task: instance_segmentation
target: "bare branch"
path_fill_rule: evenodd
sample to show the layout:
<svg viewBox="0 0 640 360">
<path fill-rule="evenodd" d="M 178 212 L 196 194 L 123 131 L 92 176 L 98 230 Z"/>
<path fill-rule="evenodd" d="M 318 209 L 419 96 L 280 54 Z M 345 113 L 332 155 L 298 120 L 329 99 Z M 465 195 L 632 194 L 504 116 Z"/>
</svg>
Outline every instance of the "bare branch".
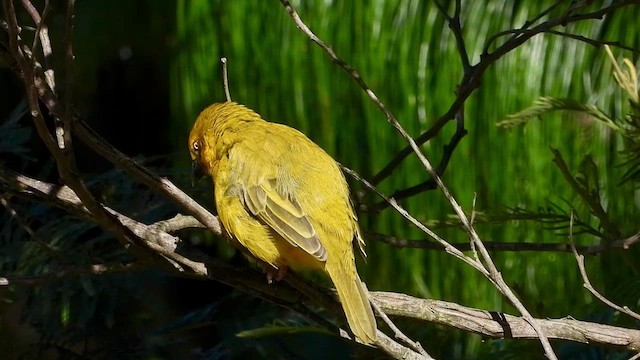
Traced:
<svg viewBox="0 0 640 360">
<path fill-rule="evenodd" d="M 447 253 L 451 254 L 457 258 L 468 264 L 478 271 L 486 277 L 489 277 L 489 274 L 482 264 L 477 262 L 473 259 L 466 256 L 462 252 L 440 237 L 426 226 L 408 213 L 408 211 L 398 204 L 393 198 L 389 198 L 378 190 L 370 183 L 354 171 L 345 167 L 342 167 L 343 171 L 362 183 L 370 190 L 386 201 L 400 214 L 415 226 L 440 244 L 444 248 Z"/>
<path fill-rule="evenodd" d="M 48 33 L 48 28 L 45 22 L 45 20 L 51 8 L 49 5 L 49 0 L 45 0 L 45 6 L 41 17 L 37 10 L 29 0 L 21 0 L 23 6 L 27 11 L 37 26 L 31 49 L 34 53 L 41 42 L 42 47 L 45 78 L 50 88 L 55 91 L 55 76 L 54 71 L 51 65 L 52 50 L 51 43 Z"/>
<path fill-rule="evenodd" d="M 490 338 L 534 339 L 538 338 L 537 333 L 525 319 L 500 312 L 475 309 L 449 302 L 427 299 L 416 298 L 408 295 L 388 292 L 372 292 L 372 296 L 385 313 L 394 316 L 423 320 L 431 323 L 455 327 L 464 331 L 471 332 Z M 565 340 L 588 344 L 613 345 L 632 351 L 640 351 L 640 330 L 617 327 L 581 321 L 570 318 L 560 319 L 535 319 L 549 338 Z"/>
<path fill-rule="evenodd" d="M 544 33 L 556 35 L 564 37 L 583 42 L 597 48 L 607 45 L 615 47 L 629 51 L 635 54 L 639 54 L 640 50 L 624 44 L 618 41 L 595 40 L 587 37 L 562 31 L 553 30 L 549 30 Z"/>
<path fill-rule="evenodd" d="M 456 148 L 462 139 L 467 135 L 467 131 L 464 127 L 464 112 L 462 108 L 456 116 L 457 122 L 457 127 L 448 144 L 445 145 L 443 153 L 440 162 L 436 168 L 436 172 L 439 176 L 443 175 Z M 437 183 L 432 177 L 426 181 L 406 189 L 396 191 L 389 197 L 399 200 L 405 199 L 430 190 L 437 189 Z M 364 210 L 368 212 L 379 212 L 389 206 L 386 201 L 382 201 L 372 205 L 364 205 Z M 375 176 L 372 184 L 377 184 Z"/>
<path fill-rule="evenodd" d="M 376 345 L 380 348 L 384 350 L 389 355 L 396 359 L 411 360 L 421 360 L 425 359 L 425 356 L 399 344 L 378 329 Z"/>
<path fill-rule="evenodd" d="M 161 231 L 169 232 L 169 233 L 188 228 L 207 228 L 202 223 L 195 218 L 191 216 L 181 215 L 183 214 L 177 214 L 172 218 L 167 220 L 159 221 L 151 225 L 153 227 Z M 221 235 L 219 231 L 216 235 Z"/>
<path fill-rule="evenodd" d="M 596 290 L 591 283 L 588 277 L 585 265 L 584 255 L 579 255 L 576 250 L 574 244 L 572 231 L 570 230 L 569 240 L 581 274 L 583 281 L 583 286 L 592 294 L 602 302 L 608 306 L 618 311 L 636 319 L 636 320 L 640 320 L 640 314 L 633 311 L 627 306 L 622 307 L 616 304 L 605 297 Z M 571 226 L 571 230 L 572 230 L 573 226 Z"/>
<path fill-rule="evenodd" d="M 461 21 L 460 23 L 461 4 L 461 0 L 455 0 L 455 6 L 454 15 L 449 17 L 446 7 L 438 1 L 434 1 L 434 2 L 447 21 L 451 30 L 456 40 L 457 49 L 461 59 L 463 70 L 465 73 L 471 68 L 470 63 L 467 52 L 462 32 Z"/>
</svg>

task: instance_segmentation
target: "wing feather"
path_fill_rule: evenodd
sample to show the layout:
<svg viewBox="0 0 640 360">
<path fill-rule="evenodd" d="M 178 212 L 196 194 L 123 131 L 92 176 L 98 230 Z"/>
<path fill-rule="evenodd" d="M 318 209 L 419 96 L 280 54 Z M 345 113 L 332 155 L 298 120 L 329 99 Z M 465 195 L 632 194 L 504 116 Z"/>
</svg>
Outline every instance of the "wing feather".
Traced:
<svg viewBox="0 0 640 360">
<path fill-rule="evenodd" d="M 262 220 L 293 246 L 299 247 L 320 261 L 326 261 L 327 255 L 326 250 L 320 241 L 318 236 L 313 226 L 297 201 L 286 196 L 277 191 L 274 179 L 260 181 L 258 185 L 250 186 L 244 189 L 244 201 L 245 205 L 252 214 Z"/>
</svg>

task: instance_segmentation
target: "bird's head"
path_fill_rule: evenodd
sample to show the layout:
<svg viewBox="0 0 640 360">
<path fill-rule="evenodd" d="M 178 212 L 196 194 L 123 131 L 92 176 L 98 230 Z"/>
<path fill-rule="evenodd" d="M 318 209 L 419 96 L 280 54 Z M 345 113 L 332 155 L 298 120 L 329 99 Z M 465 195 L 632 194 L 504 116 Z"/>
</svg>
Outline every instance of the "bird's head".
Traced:
<svg viewBox="0 0 640 360">
<path fill-rule="evenodd" d="M 223 104 L 216 103 L 204 109 L 197 118 L 192 128 L 189 136 L 188 145 L 189 150 L 192 161 L 192 187 L 206 174 L 211 174 L 215 160 L 216 134 L 214 131 L 214 125 L 219 114 L 220 108 Z"/>
<path fill-rule="evenodd" d="M 223 103 L 215 103 L 204 109 L 197 118 L 191 130 L 188 142 L 189 151 L 192 161 L 192 185 L 195 185 L 200 178 L 205 174 L 212 175 L 215 171 L 218 160 L 226 153 L 229 144 L 233 143 L 232 135 L 241 124 L 251 121 L 262 120 L 258 114 L 242 105 L 232 102 L 225 102 Z"/>
</svg>

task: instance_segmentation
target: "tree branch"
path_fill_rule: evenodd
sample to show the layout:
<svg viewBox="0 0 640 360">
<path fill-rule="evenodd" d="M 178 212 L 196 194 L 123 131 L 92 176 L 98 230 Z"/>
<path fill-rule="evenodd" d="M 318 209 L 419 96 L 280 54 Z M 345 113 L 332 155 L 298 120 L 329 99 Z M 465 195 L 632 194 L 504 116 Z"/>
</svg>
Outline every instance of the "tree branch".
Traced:
<svg viewBox="0 0 640 360">
<path fill-rule="evenodd" d="M 402 317 L 422 320 L 432 323 L 454 327 L 468 332 L 472 332 L 490 338 L 534 339 L 538 337 L 536 332 L 524 318 L 493 311 L 481 310 L 467 307 L 454 303 L 428 299 L 422 299 L 403 294 L 384 292 L 372 292 L 373 298 L 387 314 Z M 565 340 L 588 344 L 594 344 L 620 347 L 632 351 L 640 351 L 640 330 L 631 329 L 580 321 L 570 318 L 560 319 L 535 319 L 549 338 Z"/>
<path fill-rule="evenodd" d="M 616 304 L 608 299 L 597 291 L 593 286 L 589 280 L 585 265 L 584 255 L 579 255 L 574 245 L 573 240 L 573 235 L 570 231 L 569 239 L 571 244 L 572 250 L 578 265 L 583 281 L 583 285 L 588 291 L 602 302 L 608 306 L 618 311 L 636 319 L 640 321 L 640 314 L 633 311 L 627 306 L 622 307 Z"/>
</svg>

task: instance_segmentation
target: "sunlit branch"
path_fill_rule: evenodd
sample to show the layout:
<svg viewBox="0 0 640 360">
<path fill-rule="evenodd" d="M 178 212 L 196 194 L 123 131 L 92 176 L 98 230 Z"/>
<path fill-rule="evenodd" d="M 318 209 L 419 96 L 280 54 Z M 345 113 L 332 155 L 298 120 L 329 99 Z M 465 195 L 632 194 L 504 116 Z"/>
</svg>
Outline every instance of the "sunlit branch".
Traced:
<svg viewBox="0 0 640 360">
<path fill-rule="evenodd" d="M 49 0 L 45 0 L 45 6 L 41 17 L 37 10 L 29 0 L 21 0 L 23 6 L 34 22 L 37 26 L 31 49 L 32 52 L 35 52 L 39 44 L 42 44 L 44 70 L 45 78 L 50 88 L 55 92 L 55 74 L 51 63 L 51 59 L 53 54 L 47 26 L 45 20 L 51 8 L 49 5 Z"/>
<path fill-rule="evenodd" d="M 399 329 L 391 320 L 375 301 L 371 301 L 372 306 L 376 312 L 390 328 L 393 331 L 396 338 L 401 340 L 415 351 L 421 354 L 427 359 L 434 359 L 425 351 L 420 343 L 412 340 Z"/>
<path fill-rule="evenodd" d="M 537 333 L 524 318 L 496 311 L 479 310 L 454 303 L 430 299 L 422 299 L 403 294 L 384 292 L 372 292 L 373 298 L 387 315 L 422 320 L 434 324 L 452 326 L 467 332 L 473 332 L 487 338 L 498 339 L 537 339 Z M 536 319 L 549 338 L 566 340 L 586 344 L 592 344 L 613 345 L 631 351 L 640 351 L 640 330 L 600 324 L 576 320 L 570 317 L 558 319 Z"/>
</svg>

